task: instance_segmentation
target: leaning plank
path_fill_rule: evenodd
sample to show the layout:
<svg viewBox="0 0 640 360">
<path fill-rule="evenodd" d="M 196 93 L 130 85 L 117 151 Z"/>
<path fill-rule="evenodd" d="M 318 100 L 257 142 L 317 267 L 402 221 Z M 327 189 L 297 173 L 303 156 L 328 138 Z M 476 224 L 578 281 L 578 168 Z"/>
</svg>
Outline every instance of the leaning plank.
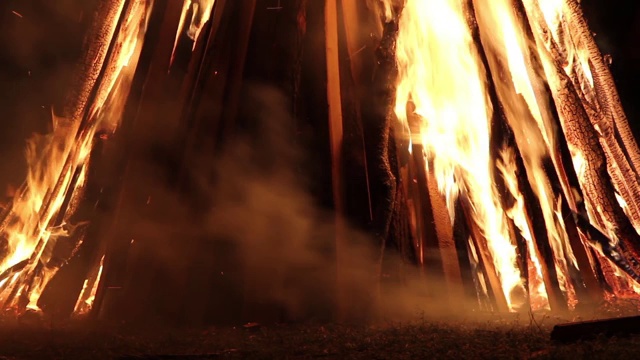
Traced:
<svg viewBox="0 0 640 360">
<path fill-rule="evenodd" d="M 344 204 L 342 169 L 343 122 L 340 77 L 339 46 L 338 29 L 338 15 L 337 0 L 327 0 L 325 6 L 325 26 L 326 48 L 327 80 L 327 94 L 329 110 L 329 125 L 332 166 L 332 179 L 333 197 L 336 214 L 336 236 L 337 296 L 337 308 L 336 316 L 338 321 L 346 320 L 348 311 L 345 279 L 346 275 L 342 272 L 348 260 L 344 257 L 346 252 L 346 244 Z"/>
<path fill-rule="evenodd" d="M 479 259 L 484 270 L 484 273 L 494 300 L 497 311 L 505 312 L 509 310 L 507 300 L 501 286 L 501 283 L 490 252 L 487 246 L 487 240 L 480 231 L 479 228 L 473 219 L 473 208 L 466 197 L 461 197 L 460 199 L 464 215 L 467 222 L 467 226 L 471 233 L 471 237 L 474 243 L 475 247 L 478 251 Z"/>
</svg>

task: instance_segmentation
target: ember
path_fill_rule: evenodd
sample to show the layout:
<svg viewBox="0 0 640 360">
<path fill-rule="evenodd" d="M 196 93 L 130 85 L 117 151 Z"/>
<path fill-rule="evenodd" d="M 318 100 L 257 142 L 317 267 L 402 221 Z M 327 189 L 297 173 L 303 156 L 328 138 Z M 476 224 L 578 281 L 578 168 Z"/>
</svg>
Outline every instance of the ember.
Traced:
<svg viewBox="0 0 640 360">
<path fill-rule="evenodd" d="M 332 315 L 339 320 L 384 313 L 388 302 L 418 301 L 425 307 L 456 301 L 483 311 L 564 311 L 623 297 L 640 298 L 640 153 L 609 70 L 611 58 L 600 53 L 577 0 L 477 0 L 279 1 L 275 2 L 212 0 L 96 0 L 88 17 L 83 9 L 68 17 L 87 23 L 84 46 L 62 104 L 52 107 L 50 133 L 31 137 L 26 148 L 27 174 L 23 186 L 7 191 L 10 199 L 0 216 L 0 306 L 21 313 L 136 317 L 142 312 L 170 314 L 180 310 L 179 321 L 245 321 L 247 328 L 280 317 L 312 316 L 319 307 L 314 301 L 335 304 Z M 303 189 L 305 161 L 318 173 L 313 190 Z M 255 83 L 276 84 L 277 92 Z M 313 196 L 325 207 L 311 206 Z M 23 22 L 29 18 L 11 10 Z M 333 216 L 322 216 L 328 206 Z"/>
</svg>

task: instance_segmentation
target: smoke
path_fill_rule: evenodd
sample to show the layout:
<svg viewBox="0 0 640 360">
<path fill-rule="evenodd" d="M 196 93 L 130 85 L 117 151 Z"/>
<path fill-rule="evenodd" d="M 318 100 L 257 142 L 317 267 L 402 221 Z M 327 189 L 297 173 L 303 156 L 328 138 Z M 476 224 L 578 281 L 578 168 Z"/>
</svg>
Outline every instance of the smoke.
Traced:
<svg viewBox="0 0 640 360">
<path fill-rule="evenodd" d="M 394 269 L 401 269 L 402 275 L 380 284 L 380 279 L 390 276 L 381 272 L 380 245 L 378 240 L 366 233 L 351 226 L 341 227 L 339 234 L 346 245 L 340 250 L 345 259 L 337 270 L 335 258 L 336 220 L 335 214 L 320 207 L 306 185 L 309 181 L 301 170 L 311 158 L 309 151 L 296 143 L 294 121 L 289 114 L 289 105 L 285 97 L 275 88 L 255 85 L 247 88 L 244 115 L 249 130 L 245 136 L 229 142 L 223 152 L 213 164 L 213 181 L 208 181 L 210 172 L 196 166 L 196 174 L 202 187 L 207 189 L 211 207 L 206 217 L 204 230 L 208 239 L 225 239 L 236 247 L 244 277 L 243 290 L 244 298 L 255 311 L 247 310 L 244 315 L 260 319 L 264 307 L 281 309 L 284 319 L 309 319 L 335 307 L 337 300 L 346 303 L 348 319 L 354 321 L 370 321 L 374 319 L 412 319 L 418 314 L 438 317 L 466 312 L 469 307 L 462 293 L 452 298 L 444 280 L 435 276 L 425 278 L 413 265 L 407 264 L 390 248 L 385 254 L 385 260 Z M 343 298 L 336 299 L 336 276 L 347 290 Z"/>
<path fill-rule="evenodd" d="M 286 98 L 275 89 L 262 86 L 251 86 L 247 92 L 247 108 L 252 109 L 244 114 L 250 129 L 248 136 L 231 142 L 215 166 L 215 178 L 210 191 L 213 206 L 207 218 L 206 229 L 214 238 L 225 238 L 237 245 L 246 279 L 245 289 L 252 302 L 276 304 L 283 307 L 288 316 L 295 318 L 301 317 L 310 311 L 321 310 L 323 304 L 311 304 L 322 298 L 324 302 L 330 302 L 336 275 L 333 249 L 336 229 L 334 216 L 319 208 L 305 186 L 306 181 L 300 171 L 305 161 L 305 155 L 295 144 L 293 119 L 288 115 Z M 348 230 L 349 243 L 364 243 L 363 234 Z M 365 251 L 353 256 L 353 262 L 360 262 L 359 257 L 372 258 Z M 370 279 L 362 279 L 361 284 L 370 283 Z"/>
<path fill-rule="evenodd" d="M 419 316 L 436 318 L 471 317 L 473 304 L 461 294 L 452 292 L 446 281 L 429 270 L 422 272 L 402 258 L 393 248 L 387 248 L 381 260 L 379 239 L 349 224 L 340 228 L 342 261 L 340 269 L 336 267 L 336 215 L 330 210 L 322 207 L 313 188 L 308 169 L 319 149 L 310 148 L 296 136 L 296 122 L 290 115 L 290 105 L 284 95 L 272 86 L 246 86 L 239 122 L 243 134 L 225 141 L 223 148 L 213 155 L 209 152 L 189 157 L 189 169 L 185 175 L 188 190 L 175 191 L 175 173 L 182 161 L 182 152 L 166 144 L 169 135 L 160 129 L 148 129 L 138 137 L 128 156 L 134 161 L 129 167 L 136 175 L 119 203 L 115 234 L 108 234 L 109 241 L 131 240 L 127 262 L 118 270 L 104 269 L 107 274 L 112 271 L 123 273 L 127 280 L 110 284 L 101 315 L 109 319 L 120 317 L 135 323 L 179 323 L 183 324 L 302 321 L 332 321 L 339 302 L 346 307 L 346 321 L 360 323 L 413 320 Z M 113 308 L 112 301 L 116 292 L 122 301 Z M 344 291 L 338 291 L 337 282 Z"/>
</svg>

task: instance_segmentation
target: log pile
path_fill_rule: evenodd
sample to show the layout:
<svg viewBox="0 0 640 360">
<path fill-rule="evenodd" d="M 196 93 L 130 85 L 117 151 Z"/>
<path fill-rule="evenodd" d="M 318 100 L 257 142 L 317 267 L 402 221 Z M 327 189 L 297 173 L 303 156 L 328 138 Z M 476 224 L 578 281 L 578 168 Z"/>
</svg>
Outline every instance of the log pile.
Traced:
<svg viewBox="0 0 640 360">
<path fill-rule="evenodd" d="M 496 168 L 492 175 L 505 210 L 504 220 L 517 253 L 524 294 L 505 294 L 487 237 L 475 216 L 475 204 L 464 194 L 450 204 L 440 188 L 425 146 L 404 135 L 420 133 L 420 117 L 409 107 L 408 126 L 401 125 L 394 111 L 398 76 L 395 49 L 403 7 L 390 1 L 328 0 L 222 0 L 201 2 L 98 0 L 86 38 L 85 51 L 59 116 L 74 125 L 77 134 L 51 193 L 64 193 L 62 206 L 45 197 L 42 209 L 48 227 L 84 223 L 70 240 L 35 245 L 34 255 L 7 268 L 0 277 L 22 285 L 0 290 L 5 306 L 15 306 L 22 311 L 29 305 L 49 315 L 63 318 L 90 309 L 92 317 L 193 324 L 285 320 L 295 317 L 261 290 L 278 287 L 298 274 L 287 268 L 265 283 L 246 275 L 260 270 L 242 261 L 238 247 L 224 239 L 198 234 L 158 234 L 138 225 L 179 222 L 184 218 L 204 227 L 214 202 L 201 183 L 213 181 L 215 174 L 193 175 L 197 157 L 220 158 L 237 136 L 257 126 L 243 111 L 252 104 L 246 90 L 254 83 L 274 84 L 290 104 L 291 142 L 314 148 L 313 167 L 318 175 L 311 192 L 321 205 L 332 210 L 331 240 L 323 244 L 334 266 L 325 275 L 332 285 L 318 284 L 313 288 L 335 306 L 331 309 L 309 307 L 303 317 L 322 313 L 340 321 L 360 320 L 371 312 L 354 299 L 371 298 L 369 307 L 386 300 L 387 289 L 402 282 L 407 268 L 416 266 L 430 298 L 473 298 L 479 310 L 513 311 L 512 298 L 520 297 L 529 310 L 534 279 L 533 259 L 540 259 L 541 278 L 551 311 L 564 311 L 577 305 L 591 304 L 632 289 L 640 277 L 640 176 L 640 154 L 606 63 L 596 46 L 577 1 L 565 0 L 559 29 L 548 23 L 538 0 L 508 1 L 530 48 L 523 50 L 536 101 L 547 127 L 538 131 L 549 152 L 540 164 L 534 163 L 526 149 L 527 135 L 512 115 L 528 105 L 504 73 L 505 61 L 486 29 L 488 16 L 480 1 L 463 1 L 469 29 L 488 82 L 488 97 L 495 108 L 491 120 L 491 159 L 498 164 L 504 148 L 513 156 L 515 184 Z M 137 29 L 136 62 L 125 86 L 118 86 L 119 36 L 132 28 Z M 354 254 L 350 231 L 353 226 L 371 235 L 375 254 Z M 366 256 L 370 283 L 362 286 L 348 276 L 355 256 Z M 120 126 L 95 129 L 107 106 L 118 106 Z M 520 233 L 518 221 L 506 213 L 521 201 L 529 234 Z M 209 16 L 193 39 L 186 23 L 205 15 Z M 553 229 L 561 228 L 562 252 L 553 244 Z M 90 163 L 79 160 L 86 144 L 91 143 Z M 172 254 L 170 267 L 158 248 Z M 532 182 L 537 165 L 542 171 L 538 183 Z M 535 126 L 534 114 L 527 113 L 524 120 Z M 35 304 L 27 295 L 42 292 Z M 8 212 L 2 230 L 14 220 Z M 153 187 L 143 182 L 155 173 Z M 179 203 L 180 219 L 173 216 Z"/>
</svg>

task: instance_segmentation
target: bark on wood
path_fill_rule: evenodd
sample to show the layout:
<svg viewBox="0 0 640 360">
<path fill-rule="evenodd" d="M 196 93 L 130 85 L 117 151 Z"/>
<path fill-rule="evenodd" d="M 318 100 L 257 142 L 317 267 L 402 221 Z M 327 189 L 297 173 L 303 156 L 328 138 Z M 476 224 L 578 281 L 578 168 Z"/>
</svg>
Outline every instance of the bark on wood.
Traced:
<svg viewBox="0 0 640 360">
<path fill-rule="evenodd" d="M 109 48 L 110 40 L 113 36 L 121 12 L 126 1 L 124 0 L 102 0 L 99 4 L 93 15 L 93 24 L 90 29 L 85 38 L 85 45 L 86 51 L 80 65 L 72 77 L 73 79 L 70 84 L 69 94 L 63 107 L 62 107 L 60 115 L 64 118 L 70 121 L 79 121 L 83 116 L 87 102 L 99 76 Z"/>
<path fill-rule="evenodd" d="M 628 160 L 634 172 L 636 177 L 625 180 L 636 182 L 638 181 L 638 173 L 640 170 L 640 151 L 635 138 L 629 126 L 628 120 L 623 110 L 613 78 L 595 42 L 587 24 L 578 1 L 574 0 L 568 0 L 567 3 L 570 15 L 569 18 L 569 27 L 579 36 L 581 44 L 585 45 L 589 53 L 590 68 L 591 66 L 598 100 L 602 100 L 602 105 L 609 118 L 608 121 L 612 119 L 616 129 L 619 133 L 622 142 L 621 146 L 626 153 L 625 159 L 615 159 L 618 161 Z"/>
<path fill-rule="evenodd" d="M 557 134 L 553 134 L 554 142 L 554 148 L 550 149 L 553 162 L 559 182 L 562 188 L 561 204 L 565 230 L 569 239 L 571 248 L 576 258 L 580 274 L 580 279 L 573 279 L 580 302 L 595 303 L 602 301 L 603 292 L 597 278 L 592 261 L 587 254 L 587 241 L 577 230 L 572 217 L 567 216 L 567 211 L 580 212 L 585 212 L 584 203 L 579 195 L 580 183 L 575 170 L 568 144 L 561 131 Z M 530 51 L 530 67 L 528 67 L 530 78 L 538 83 L 543 82 L 537 74 L 544 74 L 544 67 L 538 51 Z M 535 37 L 525 9 L 521 2 L 516 2 L 514 9 L 518 18 L 522 20 L 525 35 L 530 42 L 535 43 Z M 536 97 L 539 103 L 551 104 L 554 100 L 548 82 L 536 86 Z M 544 112 L 551 118 L 544 121 L 554 129 L 563 129 L 558 115 L 558 110 L 555 106 L 551 106 L 548 112 Z M 587 294 L 581 295 L 585 290 Z"/>
<path fill-rule="evenodd" d="M 525 8 L 536 37 L 537 48 L 542 54 L 542 61 L 558 111 L 565 137 L 570 147 L 578 151 L 584 159 L 583 169 L 579 175 L 582 193 L 586 199 L 586 203 L 591 205 L 590 215 L 598 224 L 601 228 L 610 230 L 613 235 L 621 239 L 626 245 L 622 252 L 625 259 L 630 262 L 634 273 L 638 274 L 637 260 L 640 254 L 640 238 L 615 197 L 615 188 L 607 171 L 607 159 L 599 141 L 600 137 L 593 126 L 583 105 L 583 101 L 572 81 L 566 74 L 562 68 L 563 58 L 560 50 L 547 38 L 542 37 L 547 33 L 541 28 L 542 16 L 539 9 L 525 3 Z M 546 49 L 546 45 L 550 45 L 550 49 Z M 599 206 L 596 213 L 595 206 Z"/>
</svg>

